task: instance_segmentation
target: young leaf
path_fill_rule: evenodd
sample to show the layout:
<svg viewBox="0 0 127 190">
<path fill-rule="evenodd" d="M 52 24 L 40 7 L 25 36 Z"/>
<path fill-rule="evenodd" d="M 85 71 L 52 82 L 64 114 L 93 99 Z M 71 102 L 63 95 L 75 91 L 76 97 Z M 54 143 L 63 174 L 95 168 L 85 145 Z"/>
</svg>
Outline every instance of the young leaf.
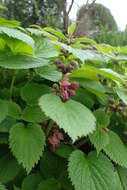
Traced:
<svg viewBox="0 0 127 190">
<path fill-rule="evenodd" d="M 96 109 L 98 110 L 94 111 L 94 114 L 97 120 L 97 124 L 101 127 L 103 128 L 108 127 L 108 126 L 110 123 L 110 118 L 108 114 L 106 113 L 101 109 Z"/>
<path fill-rule="evenodd" d="M 68 102 L 63 103 L 59 97 L 52 94 L 48 94 L 43 96 L 42 96 L 39 101 L 39 104 L 41 108 L 44 113 L 58 124 L 60 128 L 64 129 L 74 141 L 79 137 L 85 136 L 92 132 L 95 128 L 96 124 L 96 120 L 95 118 L 88 108 L 77 102 L 72 100 L 66 101 Z"/>
<path fill-rule="evenodd" d="M 29 175 L 23 180 L 22 186 L 22 190 L 35 190 L 41 181 L 42 180 L 42 176 L 38 173 L 33 174 Z"/>
<path fill-rule="evenodd" d="M 15 178 L 19 173 L 21 168 L 18 164 L 16 160 L 11 156 L 8 154 L 0 158 L 0 181 L 3 183 L 7 183 L 15 179 Z"/>
<path fill-rule="evenodd" d="M 70 38 L 73 34 L 76 28 L 76 23 L 72 23 L 68 28 L 68 34 Z"/>
<path fill-rule="evenodd" d="M 74 186 L 75 186 L 75 190 L 84 190 L 84 186 L 86 190 L 122 190 L 122 188 L 119 189 L 117 185 L 116 184 L 116 178 L 113 166 L 109 159 L 101 153 L 100 153 L 98 157 L 97 156 L 95 152 L 90 152 L 87 158 L 82 151 L 76 150 L 71 155 L 69 159 L 69 165 L 68 172 L 69 170 L 69 175 Z"/>
<path fill-rule="evenodd" d="M 126 167 L 127 169 L 127 150 L 120 138 L 117 134 L 112 131 L 109 131 L 108 133 L 109 137 L 109 141 L 108 145 L 103 148 L 103 149 L 108 156 L 115 162 L 121 166 Z"/>
<path fill-rule="evenodd" d="M 65 35 L 61 32 L 50 27 L 47 27 L 43 29 L 45 31 L 54 35 L 60 39 L 66 41 L 67 39 Z"/>
<path fill-rule="evenodd" d="M 20 26 L 20 22 L 19 22 L 15 20 L 8 20 L 4 18 L 0 18 L 0 26 L 3 26 L 11 28 L 15 28 L 19 26 Z"/>
<path fill-rule="evenodd" d="M 26 170 L 28 174 L 34 166 L 38 161 L 42 155 L 42 153 L 44 149 L 45 141 L 45 137 L 43 132 L 39 125 L 33 124 L 29 124 L 27 127 L 22 124 L 24 123 L 18 123 L 12 127 L 10 131 L 10 135 L 9 139 L 10 143 L 10 147 L 12 152 L 17 159 L 20 165 L 21 163 Z"/>
<path fill-rule="evenodd" d="M 0 99 L 0 123 L 5 119 L 8 113 L 8 105 L 6 101 Z"/>
</svg>

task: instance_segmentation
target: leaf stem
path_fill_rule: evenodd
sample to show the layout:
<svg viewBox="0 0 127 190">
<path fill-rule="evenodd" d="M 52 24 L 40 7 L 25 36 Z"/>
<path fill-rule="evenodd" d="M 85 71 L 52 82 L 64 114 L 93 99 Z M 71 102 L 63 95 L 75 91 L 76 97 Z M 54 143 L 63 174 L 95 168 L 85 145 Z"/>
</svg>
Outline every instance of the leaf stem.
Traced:
<svg viewBox="0 0 127 190">
<path fill-rule="evenodd" d="M 13 75 L 10 87 L 10 100 L 12 98 L 13 90 L 16 77 L 18 71 L 17 70 L 13 73 L 15 74 Z"/>
</svg>

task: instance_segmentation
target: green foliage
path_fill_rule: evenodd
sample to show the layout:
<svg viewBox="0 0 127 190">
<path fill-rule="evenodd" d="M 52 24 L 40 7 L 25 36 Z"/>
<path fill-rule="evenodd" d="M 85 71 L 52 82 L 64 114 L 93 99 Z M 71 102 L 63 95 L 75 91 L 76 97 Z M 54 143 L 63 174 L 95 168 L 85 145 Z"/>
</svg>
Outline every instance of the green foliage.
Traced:
<svg viewBox="0 0 127 190">
<path fill-rule="evenodd" d="M 65 35 L 55 29 L 50 27 L 42 28 L 36 25 L 26 29 L 19 27 L 19 22 L 0 19 L 0 73 L 1 77 L 0 86 L 0 183 L 0 189 L 5 190 L 3 183 L 8 189 L 15 190 L 49 190 L 85 190 L 122 190 L 126 190 L 127 160 L 127 100 L 126 85 L 127 71 L 126 67 L 127 59 L 127 47 L 115 47 L 105 44 L 98 44 L 93 40 L 86 38 L 78 38 L 74 39 L 75 24 L 71 25 L 68 30 L 68 35 Z"/>
<path fill-rule="evenodd" d="M 40 127 L 41 126 L 39 126 L 35 124 L 29 124 L 28 126 L 24 126 L 22 123 L 18 123 L 12 127 L 10 131 L 10 137 L 9 139 L 10 143 L 10 147 L 12 151 L 12 152 L 17 159 L 20 165 L 21 163 L 26 170 L 28 174 L 34 166 L 38 161 L 42 155 L 42 151 L 44 150 L 45 141 L 45 137 Z M 18 135 L 19 133 L 20 135 L 20 136 Z"/>
</svg>

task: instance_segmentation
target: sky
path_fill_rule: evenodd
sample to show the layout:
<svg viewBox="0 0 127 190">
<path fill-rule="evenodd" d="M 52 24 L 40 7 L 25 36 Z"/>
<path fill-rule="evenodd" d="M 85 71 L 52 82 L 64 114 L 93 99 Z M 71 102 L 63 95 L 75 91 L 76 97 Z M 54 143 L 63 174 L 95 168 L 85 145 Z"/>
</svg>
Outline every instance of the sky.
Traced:
<svg viewBox="0 0 127 190">
<path fill-rule="evenodd" d="M 97 3 L 100 3 L 109 8 L 117 23 L 118 27 L 122 30 L 124 30 L 127 24 L 127 0 L 96 0 Z M 70 14 L 70 18 L 73 20 L 75 20 L 76 19 L 76 15 L 77 11 L 79 8 L 79 7 L 83 5 L 86 0 L 75 0 L 75 1 L 74 5 Z"/>
</svg>

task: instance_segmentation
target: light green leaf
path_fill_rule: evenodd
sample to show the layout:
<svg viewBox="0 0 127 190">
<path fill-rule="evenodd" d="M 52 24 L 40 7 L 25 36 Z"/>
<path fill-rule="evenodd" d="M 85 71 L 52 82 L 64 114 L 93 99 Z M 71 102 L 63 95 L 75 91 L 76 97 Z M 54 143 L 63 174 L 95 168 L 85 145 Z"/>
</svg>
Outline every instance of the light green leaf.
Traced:
<svg viewBox="0 0 127 190">
<path fill-rule="evenodd" d="M 40 123 L 45 120 L 47 119 L 47 118 L 41 110 L 39 106 L 27 106 L 23 111 L 22 115 L 22 119 L 25 121 L 35 123 Z"/>
<path fill-rule="evenodd" d="M 42 176 L 38 173 L 33 174 L 29 175 L 23 180 L 22 186 L 22 190 L 35 190 L 41 181 L 42 180 Z"/>
<path fill-rule="evenodd" d="M 80 137 L 85 136 L 92 132 L 95 129 L 96 123 L 95 117 L 93 115 L 90 110 L 81 104 L 75 101 L 71 100 L 67 101 L 68 102 L 63 103 L 59 97 L 52 94 L 49 94 L 42 96 L 39 101 L 39 104 L 42 110 L 48 116 L 58 124 L 60 128 L 64 129 L 74 141 Z"/>
<path fill-rule="evenodd" d="M 122 190 L 122 188 L 119 189 L 116 183 L 116 177 L 112 163 L 108 160 L 108 158 L 101 153 L 100 153 L 98 157 L 97 156 L 95 152 L 92 152 L 86 157 L 82 151 L 76 150 L 71 155 L 69 159 L 69 165 L 68 172 L 69 170 L 69 175 L 74 186 L 75 186 L 75 190 L 84 190 L 84 186 L 86 190 Z"/>
<path fill-rule="evenodd" d="M 13 28 L 1 27 L 0 28 L 0 35 L 3 34 L 7 35 L 8 37 L 16 39 L 22 41 L 30 46 L 34 49 L 34 40 L 29 36 L 23 33 L 18 30 Z"/>
<path fill-rule="evenodd" d="M 50 27 L 45 27 L 43 30 L 47 32 L 52 34 L 53 35 L 54 35 L 60 39 L 66 41 L 67 39 L 64 34 L 60 31 L 54 29 Z"/>
<path fill-rule="evenodd" d="M 21 23 L 15 20 L 8 20 L 4 18 L 0 18 L 0 26 L 3 26 L 11 28 L 15 28 L 19 26 L 20 24 Z"/>
<path fill-rule="evenodd" d="M 6 101 L 0 99 L 0 123 L 5 119 L 8 113 L 8 105 Z"/>
<path fill-rule="evenodd" d="M 76 28 L 76 23 L 72 23 L 68 28 L 68 34 L 70 38 L 73 34 Z"/>
<path fill-rule="evenodd" d="M 106 133 L 103 129 L 97 128 L 96 131 L 89 135 L 90 140 L 91 142 L 95 147 L 97 151 L 97 154 L 99 154 L 99 153 L 105 146 L 109 144 L 109 138 L 108 133 Z"/>
<path fill-rule="evenodd" d="M 62 77 L 62 73 L 58 71 L 57 71 L 55 66 L 49 65 L 50 66 L 45 66 L 38 69 L 36 69 L 36 72 L 39 76 L 40 74 L 40 78 L 41 77 L 54 82 L 60 81 Z"/>
<path fill-rule="evenodd" d="M 23 100 L 27 102 L 28 105 L 38 105 L 38 101 L 41 96 L 47 93 L 50 93 L 51 91 L 51 89 L 47 86 L 42 84 L 34 83 L 28 83 L 30 84 L 26 84 L 21 90 L 21 96 Z"/>
<path fill-rule="evenodd" d="M 2 4 L 0 4 L 0 9 L 2 9 L 7 8 Z"/>
<path fill-rule="evenodd" d="M 9 136 L 10 147 L 12 152 L 17 159 L 20 165 L 21 163 L 26 170 L 28 174 L 34 166 L 38 161 L 42 155 L 42 153 L 44 149 L 45 141 L 45 137 L 43 132 L 39 125 L 33 124 L 29 124 L 28 126 L 24 126 L 24 124 L 22 123 L 18 123 L 12 127 L 10 131 L 10 138 Z"/>
<path fill-rule="evenodd" d="M 34 57 L 30 56 L 20 55 L 12 55 L 0 54 L 0 66 L 4 68 L 11 69 L 23 69 L 36 68 L 41 67 L 48 64 L 49 62 L 49 60 L 47 59 Z"/>
<path fill-rule="evenodd" d="M 123 88 L 117 88 L 116 91 L 120 99 L 127 105 L 127 90 Z"/>
<path fill-rule="evenodd" d="M 18 164 L 16 160 L 11 156 L 8 154 L 0 158 L 0 181 L 3 183 L 7 183 L 15 179 L 15 178 L 19 173 L 21 168 Z"/>
<path fill-rule="evenodd" d="M 61 189 L 58 184 L 57 180 L 53 179 L 46 179 L 48 180 L 43 180 L 39 185 L 37 189 L 38 190 L 61 190 Z"/>
<path fill-rule="evenodd" d="M 10 103 L 8 100 L 7 104 L 8 102 L 8 116 L 9 116 L 16 119 L 20 119 L 21 117 L 22 110 L 21 109 L 19 105 L 14 102 L 10 101 Z"/>
<path fill-rule="evenodd" d="M 105 152 L 110 158 L 111 159 L 115 162 L 121 166 L 126 167 L 127 169 L 127 150 L 120 138 L 117 134 L 112 131 L 109 131 L 108 133 L 109 137 L 109 141 L 108 145 L 103 148 L 103 149 Z"/>
<path fill-rule="evenodd" d="M 49 40 L 45 39 L 39 39 L 38 41 L 38 38 L 35 44 L 35 55 L 39 58 L 51 58 L 56 57 L 58 56 L 58 52 L 56 51 L 54 46 L 53 45 Z"/>
</svg>

